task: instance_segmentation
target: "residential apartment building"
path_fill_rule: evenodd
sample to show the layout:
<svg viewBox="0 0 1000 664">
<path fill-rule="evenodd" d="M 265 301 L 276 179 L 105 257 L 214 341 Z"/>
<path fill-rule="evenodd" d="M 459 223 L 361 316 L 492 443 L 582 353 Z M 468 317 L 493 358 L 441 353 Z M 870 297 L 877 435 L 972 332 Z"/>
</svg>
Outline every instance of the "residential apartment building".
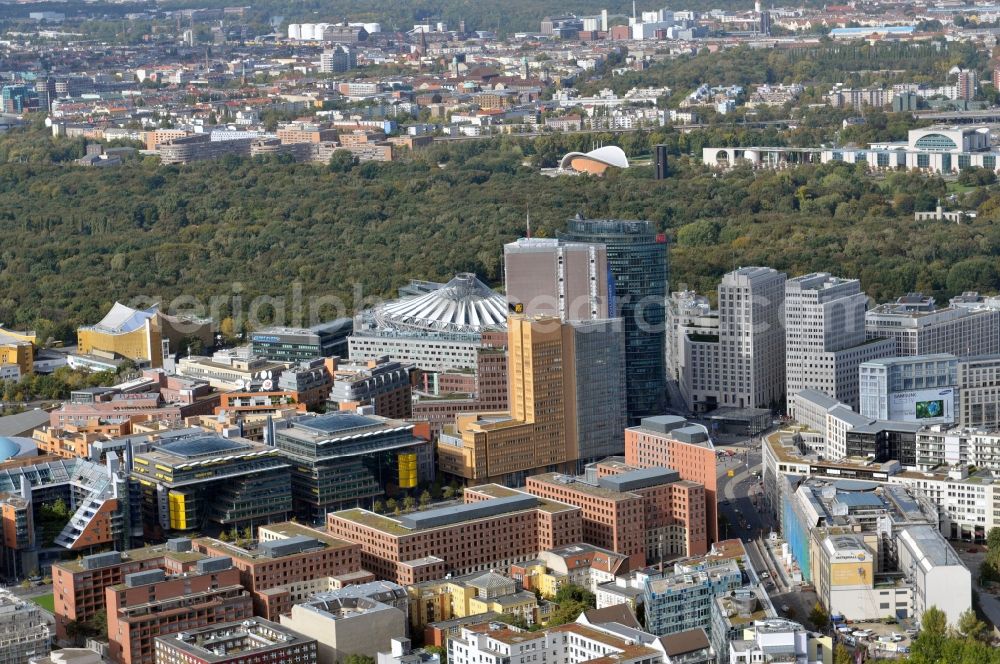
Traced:
<svg viewBox="0 0 1000 664">
<path fill-rule="evenodd" d="M 465 504 L 423 511 L 396 517 L 384 516 L 358 508 L 330 513 L 327 518 L 328 531 L 333 537 L 361 544 L 361 565 L 381 578 L 407 585 L 440 578 L 447 574 L 466 575 L 537 558 L 539 552 L 581 541 L 582 535 L 581 510 L 576 507 L 539 498 L 523 492 L 496 485 L 485 485 L 465 490 Z"/>
<path fill-rule="evenodd" d="M 627 556 L 586 543 L 579 543 L 557 548 L 539 553 L 538 559 L 512 565 L 510 569 L 511 577 L 526 590 L 532 591 L 536 590 L 545 598 L 554 598 L 560 588 L 567 584 L 578 585 L 596 593 L 599 585 L 614 581 L 618 575 L 627 573 L 629 569 L 629 560 Z"/>
<path fill-rule="evenodd" d="M 252 595 L 254 614 L 270 620 L 277 620 L 282 613 L 289 613 L 292 605 L 305 599 L 316 592 L 327 590 L 332 583 L 354 581 L 365 578 L 360 566 L 360 545 L 336 539 L 323 532 L 292 522 L 285 522 L 258 527 L 256 545 L 246 547 L 209 538 L 199 538 L 193 541 L 193 550 L 211 557 L 229 557 L 240 574 L 240 584 Z"/>
<path fill-rule="evenodd" d="M 859 404 L 858 368 L 861 363 L 894 354 L 895 344 L 890 340 L 878 339 L 866 340 L 865 321 L 867 298 L 856 279 L 847 280 L 824 273 L 814 273 L 788 280 L 785 285 L 785 337 L 786 395 L 789 399 L 801 389 L 816 389 L 857 409 Z"/>
<path fill-rule="evenodd" d="M 760 586 L 752 586 L 740 589 L 730 594 L 713 598 L 711 606 L 711 624 L 709 632 L 712 645 L 717 654 L 717 662 L 728 662 L 729 644 L 739 641 L 746 629 L 758 621 L 777 619 L 778 615 L 766 591 Z"/>
<path fill-rule="evenodd" d="M 557 316 L 562 320 L 602 320 L 613 316 L 609 311 L 609 271 L 606 246 L 599 244 L 592 244 L 547 238 L 523 238 L 504 245 L 504 260 L 505 292 L 510 310 L 530 316 L 537 315 Z"/>
<path fill-rule="evenodd" d="M 609 315 L 624 320 L 626 370 L 629 377 L 626 388 L 628 422 L 635 425 L 642 417 L 661 414 L 666 404 L 665 338 L 664 323 L 669 274 L 666 235 L 656 232 L 652 222 L 614 219 L 590 220 L 578 216 L 568 221 L 567 230 L 558 236 L 565 241 L 605 245 L 608 264 L 613 282 L 614 306 L 609 306 Z"/>
<path fill-rule="evenodd" d="M 527 664 L 537 661 L 544 661 L 553 664 L 581 664 L 594 661 L 612 660 L 621 664 L 664 664 L 665 656 L 663 646 L 656 637 L 633 628 L 625 628 L 615 623 L 603 625 L 588 625 L 572 623 L 535 632 L 529 632 L 500 623 L 488 623 L 462 628 L 460 636 L 448 640 L 449 663 L 458 664 Z"/>
<path fill-rule="evenodd" d="M 320 59 L 320 73 L 342 73 L 348 71 L 357 67 L 357 58 L 356 51 L 352 48 L 342 45 L 336 45 L 333 49 L 327 50 L 322 53 Z"/>
<path fill-rule="evenodd" d="M 580 477 L 550 473 L 529 477 L 525 486 L 526 491 L 538 496 L 581 507 L 584 542 L 628 556 L 630 567 L 637 568 L 649 563 L 678 556 L 691 556 L 705 553 L 708 548 L 704 487 L 694 482 L 681 480 L 678 472 L 662 468 L 632 469 L 619 461 L 610 460 L 588 467 L 586 476 Z"/>
<path fill-rule="evenodd" d="M 992 300 L 972 306 L 953 305 L 937 309 L 934 298 L 917 293 L 901 297 L 894 303 L 879 305 L 866 313 L 866 333 L 869 338 L 887 338 L 896 342 L 895 356 L 927 355 L 945 353 L 963 357 L 996 354 L 1000 353 L 1000 309 Z"/>
<path fill-rule="evenodd" d="M 742 408 L 779 408 L 785 403 L 785 338 L 783 312 L 786 275 L 770 268 L 760 267 L 744 267 L 724 275 L 718 289 L 719 331 L 720 400 L 721 405 Z"/>
<path fill-rule="evenodd" d="M 521 589 L 513 577 L 507 577 L 495 571 L 484 573 L 429 581 L 408 586 L 410 630 L 412 634 L 423 633 L 430 623 L 486 614 L 508 614 L 524 620 L 528 625 L 542 624 L 549 619 L 555 605 L 527 589 Z"/>
<path fill-rule="evenodd" d="M 239 582 L 239 574 L 227 558 L 204 558 L 196 562 L 193 569 L 182 574 L 169 576 L 161 569 L 125 575 L 122 583 L 105 588 L 110 656 L 117 664 L 156 664 L 155 637 L 253 618 L 252 601 Z"/>
<path fill-rule="evenodd" d="M 326 404 L 333 384 L 332 368 L 335 364 L 337 358 L 323 357 L 306 361 L 293 365 L 282 371 L 276 382 L 276 386 L 279 391 L 286 393 L 293 402 L 304 410 L 311 408 L 316 408 Z"/>
<path fill-rule="evenodd" d="M 255 617 L 240 622 L 222 623 L 169 635 L 155 637 L 155 664 L 318 664 L 316 641 L 265 619 Z"/>
<path fill-rule="evenodd" d="M 705 426 L 689 423 L 683 418 L 672 416 L 644 417 L 639 426 L 631 427 L 625 430 L 625 462 L 629 467 L 642 469 L 655 468 L 664 468 L 677 471 L 681 479 L 699 484 L 704 487 L 705 499 L 705 520 L 708 542 L 718 541 L 717 516 L 717 490 L 716 451 Z"/>
<path fill-rule="evenodd" d="M 0 661 L 14 663 L 28 662 L 30 658 L 44 657 L 50 653 L 52 636 L 45 615 L 37 604 L 17 597 L 9 591 L 5 589 L 0 591 Z"/>
<path fill-rule="evenodd" d="M 1000 473 L 1000 431 L 938 425 L 932 425 L 919 429 L 916 439 L 916 458 L 915 465 L 922 470 L 928 470 L 943 466 L 965 465 Z"/>
<path fill-rule="evenodd" d="M 741 638 L 728 642 L 728 659 L 722 660 L 731 664 L 752 664 L 772 662 L 793 658 L 797 662 L 803 664 L 833 664 L 833 640 L 830 636 L 810 631 L 797 622 L 779 618 L 773 618 L 762 620 L 756 620 L 750 625 L 743 628 Z"/>
<path fill-rule="evenodd" d="M 647 628 L 658 634 L 672 634 L 698 628 L 711 629 L 711 606 L 716 597 L 736 591 L 746 585 L 739 563 L 746 550 L 728 540 L 726 548 L 728 555 L 709 557 L 690 562 L 684 561 L 676 563 L 673 570 L 663 573 L 652 573 L 640 576 L 637 580 L 642 593 L 642 602 L 645 607 Z"/>
<path fill-rule="evenodd" d="M 235 138 L 228 140 L 213 140 L 212 134 L 206 133 L 200 133 L 172 139 L 158 144 L 156 150 L 163 164 L 186 164 L 198 161 L 217 159 L 228 155 L 245 156 L 250 156 L 251 143 L 258 137 Z"/>
<path fill-rule="evenodd" d="M 54 611 L 57 639 L 68 639 L 67 627 L 72 623 L 84 623 L 92 619 L 107 608 L 105 593 L 107 588 L 121 584 L 128 575 L 156 570 L 175 575 L 194 570 L 196 562 L 207 556 L 191 551 L 190 540 L 179 538 L 160 545 L 121 552 L 113 551 L 85 556 L 78 560 L 58 562 L 52 565 Z"/>
<path fill-rule="evenodd" d="M 308 143 L 310 144 L 336 140 L 337 134 L 336 130 L 328 128 L 324 125 L 305 123 L 289 123 L 278 127 L 275 134 L 282 144 L 297 144 Z"/>
</svg>

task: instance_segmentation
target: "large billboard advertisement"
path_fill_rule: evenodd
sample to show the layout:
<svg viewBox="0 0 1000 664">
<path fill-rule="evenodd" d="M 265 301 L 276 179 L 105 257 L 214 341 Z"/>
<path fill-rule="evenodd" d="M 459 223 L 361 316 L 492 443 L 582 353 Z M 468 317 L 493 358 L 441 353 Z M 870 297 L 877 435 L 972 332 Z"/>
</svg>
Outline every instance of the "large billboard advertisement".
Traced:
<svg viewBox="0 0 1000 664">
<path fill-rule="evenodd" d="M 894 420 L 929 424 L 940 423 L 949 423 L 954 421 L 955 388 L 938 388 L 913 391 L 892 393 L 890 397 L 889 410 L 889 419 Z"/>
</svg>

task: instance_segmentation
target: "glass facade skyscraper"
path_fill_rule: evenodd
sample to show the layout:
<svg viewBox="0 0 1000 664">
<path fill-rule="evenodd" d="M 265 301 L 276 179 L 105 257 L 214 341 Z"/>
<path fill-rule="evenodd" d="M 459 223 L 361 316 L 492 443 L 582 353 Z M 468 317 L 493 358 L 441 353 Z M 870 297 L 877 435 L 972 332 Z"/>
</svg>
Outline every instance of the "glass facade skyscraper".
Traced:
<svg viewBox="0 0 1000 664">
<path fill-rule="evenodd" d="M 567 230 L 558 237 L 570 241 L 602 244 L 606 245 L 609 270 L 609 307 L 612 316 L 624 318 L 627 409 L 629 425 L 637 424 L 644 417 L 663 414 L 666 404 L 665 381 L 665 303 L 668 290 L 667 246 L 665 236 L 656 232 L 651 222 L 634 220 L 586 219 L 579 216 L 569 221 Z"/>
</svg>

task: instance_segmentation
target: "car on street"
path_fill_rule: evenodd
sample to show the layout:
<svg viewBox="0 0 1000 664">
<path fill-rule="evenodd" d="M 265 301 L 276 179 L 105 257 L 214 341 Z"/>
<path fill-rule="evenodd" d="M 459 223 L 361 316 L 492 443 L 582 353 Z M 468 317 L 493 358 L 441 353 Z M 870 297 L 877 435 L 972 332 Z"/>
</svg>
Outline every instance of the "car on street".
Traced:
<svg viewBox="0 0 1000 664">
<path fill-rule="evenodd" d="M 851 627 L 845 625 L 841 625 L 837 627 L 837 631 L 842 634 L 850 634 L 852 631 Z"/>
<path fill-rule="evenodd" d="M 851 635 L 857 638 L 869 638 L 872 634 L 872 632 L 868 630 L 856 630 Z"/>
</svg>

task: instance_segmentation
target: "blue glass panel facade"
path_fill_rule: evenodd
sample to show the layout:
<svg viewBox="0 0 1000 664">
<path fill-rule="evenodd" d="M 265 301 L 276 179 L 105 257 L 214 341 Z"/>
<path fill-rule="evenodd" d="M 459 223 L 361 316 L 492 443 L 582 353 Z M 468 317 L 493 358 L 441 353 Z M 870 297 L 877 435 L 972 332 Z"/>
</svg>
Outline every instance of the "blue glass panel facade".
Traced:
<svg viewBox="0 0 1000 664">
<path fill-rule="evenodd" d="M 651 222 L 626 220 L 589 220 L 578 217 L 569 221 L 567 230 L 559 236 L 570 241 L 605 244 L 607 248 L 608 263 L 614 279 L 615 316 L 624 318 L 627 407 L 629 425 L 637 424 L 642 417 L 662 414 L 666 406 L 665 381 L 665 305 L 668 277 L 667 245 L 664 237 L 657 234 Z"/>
</svg>

